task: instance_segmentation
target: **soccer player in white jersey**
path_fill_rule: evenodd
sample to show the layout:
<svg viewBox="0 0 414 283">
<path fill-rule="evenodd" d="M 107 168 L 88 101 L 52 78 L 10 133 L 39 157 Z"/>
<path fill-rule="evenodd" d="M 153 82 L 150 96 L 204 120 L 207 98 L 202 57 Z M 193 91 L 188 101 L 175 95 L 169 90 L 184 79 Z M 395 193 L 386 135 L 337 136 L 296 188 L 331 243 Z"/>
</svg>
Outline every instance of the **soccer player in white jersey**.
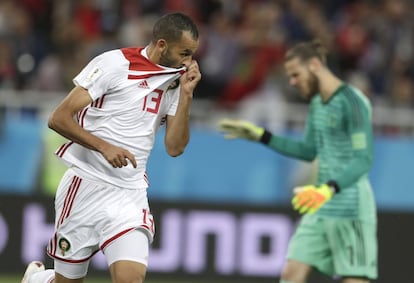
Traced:
<svg viewBox="0 0 414 283">
<path fill-rule="evenodd" d="M 190 139 L 189 118 L 194 89 L 201 78 L 198 64 L 192 57 L 199 45 L 197 26 L 189 17 L 181 13 L 171 13 L 161 17 L 154 25 L 152 39 L 148 46 L 112 50 L 95 57 L 74 79 L 75 86 L 64 100 L 57 106 L 49 117 L 48 127 L 70 140 L 56 151 L 57 156 L 67 164 L 68 168 L 57 189 L 55 200 L 55 231 L 47 248 L 47 254 L 54 259 L 54 270 L 45 270 L 41 262 L 30 263 L 23 279 L 22 283 L 81 283 L 86 275 L 91 257 L 100 250 L 105 254 L 113 283 L 130 282 L 139 283 L 144 281 L 148 259 L 149 245 L 153 239 L 155 228 L 147 197 L 148 178 L 146 174 L 146 163 L 152 149 L 157 130 L 162 124 L 166 126 L 164 141 L 167 153 L 173 157 L 181 155 Z"/>
</svg>

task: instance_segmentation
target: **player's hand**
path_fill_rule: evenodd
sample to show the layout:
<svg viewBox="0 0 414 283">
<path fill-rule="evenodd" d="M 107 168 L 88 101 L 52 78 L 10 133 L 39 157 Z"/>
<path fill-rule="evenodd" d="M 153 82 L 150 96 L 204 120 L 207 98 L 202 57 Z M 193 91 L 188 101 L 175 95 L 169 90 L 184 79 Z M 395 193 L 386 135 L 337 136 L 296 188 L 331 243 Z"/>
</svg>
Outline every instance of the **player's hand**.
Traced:
<svg viewBox="0 0 414 283">
<path fill-rule="evenodd" d="M 105 150 L 101 150 L 101 153 L 108 162 L 115 168 L 120 168 L 124 167 L 128 165 L 128 159 L 132 166 L 136 169 L 137 165 L 134 155 L 129 151 L 123 148 L 109 144 L 107 144 L 104 149 Z"/>
<path fill-rule="evenodd" d="M 187 94 L 191 96 L 192 96 L 193 93 L 196 86 L 201 79 L 201 75 L 197 61 L 193 60 L 192 60 L 190 64 L 187 66 L 187 70 L 186 71 L 180 78 L 180 83 L 182 91 Z"/>
<path fill-rule="evenodd" d="M 231 139 L 242 138 L 254 141 L 259 141 L 263 135 L 265 131 L 265 129 L 257 126 L 249 121 L 229 119 L 223 119 L 218 122 L 219 129 L 225 134 L 225 139 Z"/>
<path fill-rule="evenodd" d="M 294 190 L 295 195 L 292 200 L 292 204 L 295 210 L 302 214 L 306 213 L 310 214 L 314 213 L 320 209 L 324 204 L 332 198 L 334 191 L 329 185 L 325 184 L 318 187 L 313 185 L 309 185 L 300 187 L 296 187 Z"/>
</svg>

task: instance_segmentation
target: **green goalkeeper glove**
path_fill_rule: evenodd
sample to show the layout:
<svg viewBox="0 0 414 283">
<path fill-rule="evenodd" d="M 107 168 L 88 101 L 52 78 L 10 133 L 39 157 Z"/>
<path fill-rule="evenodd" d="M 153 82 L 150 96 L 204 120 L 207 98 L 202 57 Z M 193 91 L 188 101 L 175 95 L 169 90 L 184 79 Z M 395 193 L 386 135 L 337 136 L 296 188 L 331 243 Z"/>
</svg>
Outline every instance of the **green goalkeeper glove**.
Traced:
<svg viewBox="0 0 414 283">
<path fill-rule="evenodd" d="M 221 119 L 218 124 L 221 131 L 225 133 L 225 139 L 231 139 L 242 138 L 254 141 L 259 141 L 263 135 L 265 131 L 265 129 L 257 126 L 250 122 L 242 120 Z"/>
<path fill-rule="evenodd" d="M 332 187 L 327 184 L 324 184 L 318 187 L 313 185 L 309 185 L 295 188 L 294 191 L 295 195 L 292 200 L 292 203 L 295 210 L 299 211 L 299 213 L 303 214 L 305 213 L 312 214 L 319 210 L 325 203 L 331 199 L 335 191 Z"/>
</svg>

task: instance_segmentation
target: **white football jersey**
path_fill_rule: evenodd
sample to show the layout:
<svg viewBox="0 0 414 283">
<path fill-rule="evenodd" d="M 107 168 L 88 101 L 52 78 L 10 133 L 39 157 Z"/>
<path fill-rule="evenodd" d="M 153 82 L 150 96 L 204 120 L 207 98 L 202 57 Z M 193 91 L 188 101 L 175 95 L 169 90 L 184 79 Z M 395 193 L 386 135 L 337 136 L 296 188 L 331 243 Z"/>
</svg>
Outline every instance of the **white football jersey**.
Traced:
<svg viewBox="0 0 414 283">
<path fill-rule="evenodd" d="M 184 67 L 177 69 L 157 65 L 149 61 L 146 54 L 146 48 L 124 48 L 106 52 L 94 58 L 74 79 L 75 84 L 88 90 L 93 102 L 78 113 L 77 120 L 84 129 L 112 144 L 122 147 L 130 151 L 135 156 L 137 163 L 137 169 L 130 165 L 120 168 L 113 168 L 100 153 L 86 148 L 71 141 L 61 146 L 56 152 L 57 156 L 76 171 L 80 175 L 88 179 L 103 181 L 117 186 L 131 189 L 148 187 L 149 183 L 146 174 L 146 168 L 147 160 L 154 144 L 157 130 L 165 121 L 166 115 L 175 115 L 179 99 L 179 87 L 178 79 L 185 71 Z"/>
</svg>

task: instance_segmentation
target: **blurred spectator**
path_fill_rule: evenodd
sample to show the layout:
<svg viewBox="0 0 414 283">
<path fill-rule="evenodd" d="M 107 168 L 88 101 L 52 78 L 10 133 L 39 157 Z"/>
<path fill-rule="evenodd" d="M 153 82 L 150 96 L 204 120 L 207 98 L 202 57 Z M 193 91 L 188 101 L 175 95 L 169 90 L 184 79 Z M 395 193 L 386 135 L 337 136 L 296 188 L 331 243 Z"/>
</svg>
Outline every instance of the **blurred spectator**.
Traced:
<svg viewBox="0 0 414 283">
<path fill-rule="evenodd" d="M 360 59 L 368 52 L 369 42 L 368 32 L 363 25 L 363 20 L 367 16 L 364 14 L 365 2 L 358 2 L 344 7 L 342 16 L 336 28 L 335 49 L 338 61 L 338 67 L 342 73 L 346 74 L 355 70 L 359 69 Z"/>
<path fill-rule="evenodd" d="M 162 6 L 162 10 L 159 12 L 164 13 L 170 13 L 172 12 L 179 11 L 188 15 L 198 24 L 199 24 L 201 19 L 201 15 L 204 11 L 200 10 L 201 6 L 201 2 L 206 0 L 164 0 Z"/>
<path fill-rule="evenodd" d="M 36 78 L 32 81 L 30 86 L 31 88 L 43 91 L 60 91 L 65 88 L 65 84 L 63 72 L 64 68 L 62 64 L 62 60 L 55 54 L 50 54 L 40 62 L 37 70 L 37 74 Z"/>
<path fill-rule="evenodd" d="M 367 94 L 374 103 L 403 104 L 394 98 L 397 89 L 401 92 L 402 86 L 394 85 L 402 82 L 399 74 L 404 74 L 404 81 L 414 81 L 414 15 L 413 2 L 408 0 L 361 0 L 341 1 L 317 0 L 312 1 L 300 0 L 279 1 L 275 0 L 121 0 L 58 0 L 0 0 L 0 89 L 36 89 L 44 91 L 65 91 L 72 86 L 72 78 L 86 62 L 98 53 L 121 46 L 142 45 L 150 39 L 153 19 L 161 14 L 179 10 L 189 14 L 199 22 L 201 33 L 201 48 L 196 56 L 204 77 L 197 89 L 196 99 L 208 99 L 228 109 L 236 108 L 256 97 L 268 97 L 273 90 L 275 96 L 287 100 L 294 100 L 284 88 L 277 76 L 286 47 L 298 41 L 319 37 L 330 50 L 330 64 L 335 71 L 367 86 Z M 414 107 L 412 102 L 405 100 L 404 106 Z"/>
<path fill-rule="evenodd" d="M 257 91 L 264 83 L 270 71 L 273 66 L 281 63 L 285 51 L 284 31 L 280 25 L 282 12 L 281 8 L 276 2 L 266 1 L 261 2 L 246 2 L 246 6 L 242 7 L 241 23 L 237 33 L 239 44 L 241 49 L 239 58 L 234 70 L 234 74 L 230 78 L 219 99 L 220 105 L 226 107 L 231 107 L 239 101 Z"/>
<path fill-rule="evenodd" d="M 206 23 L 203 33 L 201 45 L 201 49 L 198 54 L 200 67 L 203 72 L 203 78 L 198 85 L 197 94 L 197 98 L 202 98 L 215 99 L 221 96 L 224 88 L 232 75 L 236 64 L 240 61 L 241 51 L 239 38 L 235 36 L 237 20 L 234 16 L 227 11 L 223 9 L 222 5 L 218 1 L 216 8 L 207 16 Z"/>
<path fill-rule="evenodd" d="M 10 44 L 7 40 L 3 39 L 0 39 L 0 88 L 6 88 L 10 89 L 14 88 L 14 80 L 16 76 L 15 74 L 16 72 L 15 65 L 13 59 L 12 52 Z"/>
<path fill-rule="evenodd" d="M 400 72 L 406 69 L 412 68 L 414 52 L 413 46 L 414 42 L 414 22 L 412 21 L 413 13 L 413 5 L 411 1 L 399 0 L 383 0 L 382 4 L 371 7 L 377 11 L 375 16 L 369 18 L 367 23 L 371 44 L 368 60 L 364 62 L 363 68 L 370 74 L 374 90 L 378 95 L 388 95 L 390 81 L 389 80 L 394 72 Z"/>
<path fill-rule="evenodd" d="M 143 15 L 139 17 L 132 17 L 123 22 L 119 29 L 118 38 L 119 41 L 122 46 L 132 46 L 137 45 L 139 46 L 147 43 L 151 39 L 152 33 L 152 27 L 154 22 L 157 17 L 153 14 L 146 14 L 148 15 Z"/>
<path fill-rule="evenodd" d="M 363 72 L 359 71 L 352 71 L 354 72 L 349 73 L 347 77 L 347 82 L 348 80 L 349 84 L 353 85 L 362 91 L 366 96 L 372 100 L 376 99 L 373 95 L 371 83 L 368 76 Z"/>
<path fill-rule="evenodd" d="M 389 103 L 392 107 L 401 108 L 412 108 L 414 105 L 414 82 L 412 76 L 408 73 L 397 73 L 392 80 L 390 92 Z"/>
<path fill-rule="evenodd" d="M 23 5 L 28 3 L 17 1 L 4 0 L 0 2 L 0 36 L 2 39 L 2 56 L 1 60 L 3 64 L 6 62 L 13 64 L 12 71 L 14 77 L 12 80 L 8 79 L 8 83 L 12 83 L 14 89 L 21 89 L 25 87 L 34 73 L 36 65 L 46 54 L 46 47 L 45 38 L 43 38 L 41 33 L 36 33 L 34 20 L 27 7 Z M 34 14 L 39 10 L 33 10 Z"/>
</svg>

